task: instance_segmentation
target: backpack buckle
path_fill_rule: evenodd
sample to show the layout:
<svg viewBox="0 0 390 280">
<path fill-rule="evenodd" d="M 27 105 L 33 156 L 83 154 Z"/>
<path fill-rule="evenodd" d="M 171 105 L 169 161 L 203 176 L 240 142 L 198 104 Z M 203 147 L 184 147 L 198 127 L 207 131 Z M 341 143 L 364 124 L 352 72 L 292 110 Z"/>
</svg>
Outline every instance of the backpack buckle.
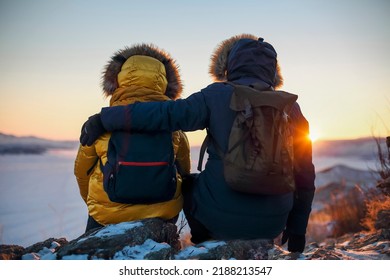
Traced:
<svg viewBox="0 0 390 280">
<path fill-rule="evenodd" d="M 253 112 L 252 107 L 248 99 L 244 99 L 244 108 L 245 108 L 243 112 L 242 110 L 242 113 L 245 119 L 248 119 L 252 117 L 253 116 Z"/>
</svg>

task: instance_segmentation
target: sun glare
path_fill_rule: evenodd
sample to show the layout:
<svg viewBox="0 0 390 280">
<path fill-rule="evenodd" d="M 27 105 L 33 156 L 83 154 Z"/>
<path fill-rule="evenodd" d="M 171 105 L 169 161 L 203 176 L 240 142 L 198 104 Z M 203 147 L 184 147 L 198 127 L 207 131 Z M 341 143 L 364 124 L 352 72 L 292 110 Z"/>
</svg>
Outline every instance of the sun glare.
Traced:
<svg viewBox="0 0 390 280">
<path fill-rule="evenodd" d="M 312 130 L 312 132 L 311 130 L 308 136 L 307 136 L 310 141 L 311 139 L 311 142 L 314 142 L 318 140 L 319 136 L 318 132 Z"/>
</svg>

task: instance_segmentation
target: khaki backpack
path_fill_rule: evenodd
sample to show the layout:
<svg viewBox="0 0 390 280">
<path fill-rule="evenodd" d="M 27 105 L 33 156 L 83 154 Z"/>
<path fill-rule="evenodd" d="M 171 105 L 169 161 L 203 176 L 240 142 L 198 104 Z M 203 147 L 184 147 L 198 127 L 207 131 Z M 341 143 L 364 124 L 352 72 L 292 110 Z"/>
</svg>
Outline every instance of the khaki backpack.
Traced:
<svg viewBox="0 0 390 280">
<path fill-rule="evenodd" d="M 235 87 L 230 104 L 230 108 L 237 113 L 231 129 L 227 151 L 224 153 L 208 132 L 201 148 L 198 168 L 201 172 L 204 153 L 210 140 L 213 142 L 223 162 L 225 181 L 233 190 L 246 193 L 269 195 L 283 194 L 295 190 L 295 185 L 293 171 L 293 151 L 292 126 L 289 113 L 298 96 L 282 91 L 258 91 L 255 84 L 254 87 L 230 84 Z"/>
</svg>

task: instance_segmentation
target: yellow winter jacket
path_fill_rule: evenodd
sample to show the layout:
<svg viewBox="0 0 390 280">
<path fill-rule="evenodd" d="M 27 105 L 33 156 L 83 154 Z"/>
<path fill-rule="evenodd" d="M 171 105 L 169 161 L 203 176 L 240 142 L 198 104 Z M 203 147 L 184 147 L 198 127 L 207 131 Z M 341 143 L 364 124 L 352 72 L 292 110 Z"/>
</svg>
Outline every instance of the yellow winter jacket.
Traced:
<svg viewBox="0 0 390 280">
<path fill-rule="evenodd" d="M 87 205 L 89 214 L 100 224 L 105 225 L 148 218 L 159 217 L 165 219 L 170 219 L 178 215 L 182 208 L 183 204 L 183 200 L 181 192 L 181 186 L 182 180 L 179 174 L 177 176 L 177 187 L 176 192 L 172 200 L 164 202 L 152 204 L 126 204 L 111 202 L 103 188 L 103 175 L 98 162 L 100 159 L 104 165 L 107 160 L 107 152 L 110 133 L 106 133 L 99 138 L 92 146 L 80 146 L 75 162 L 74 171 L 80 191 L 81 196 Z M 110 101 L 110 106 L 127 105 L 135 102 L 156 101 L 162 101 L 170 99 L 164 95 L 167 85 L 167 81 L 165 77 L 165 69 L 163 64 L 152 57 L 135 55 L 129 58 L 124 64 L 117 78 L 119 87 L 113 94 Z M 173 132 L 173 145 L 176 158 L 183 172 L 190 173 L 190 151 L 188 139 L 184 133 L 180 131 Z"/>
</svg>

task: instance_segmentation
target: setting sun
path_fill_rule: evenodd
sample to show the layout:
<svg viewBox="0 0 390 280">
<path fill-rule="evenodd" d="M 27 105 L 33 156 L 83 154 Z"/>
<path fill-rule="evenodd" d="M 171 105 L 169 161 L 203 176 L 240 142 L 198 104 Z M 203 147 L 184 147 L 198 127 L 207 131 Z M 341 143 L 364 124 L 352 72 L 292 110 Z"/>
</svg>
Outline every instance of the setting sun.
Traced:
<svg viewBox="0 0 390 280">
<path fill-rule="evenodd" d="M 319 136 L 318 132 L 314 130 L 311 130 L 307 137 L 309 137 L 307 138 L 313 142 L 317 141 L 319 137 Z"/>
</svg>

